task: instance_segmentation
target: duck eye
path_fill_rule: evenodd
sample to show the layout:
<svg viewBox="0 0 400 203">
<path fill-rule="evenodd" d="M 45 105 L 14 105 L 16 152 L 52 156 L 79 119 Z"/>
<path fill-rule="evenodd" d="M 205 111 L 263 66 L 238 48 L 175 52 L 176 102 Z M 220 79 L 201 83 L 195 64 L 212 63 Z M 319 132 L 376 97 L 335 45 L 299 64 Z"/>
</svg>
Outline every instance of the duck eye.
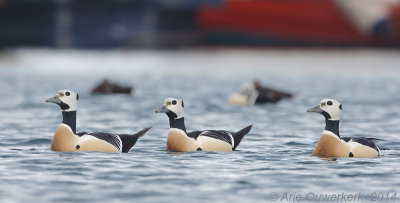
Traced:
<svg viewBox="0 0 400 203">
<path fill-rule="evenodd" d="M 65 92 L 66 97 L 67 96 L 70 96 L 70 92 Z"/>
<path fill-rule="evenodd" d="M 172 102 L 173 105 L 176 105 L 177 103 L 176 99 L 175 101 L 174 99 Z"/>
<path fill-rule="evenodd" d="M 327 104 L 327 105 L 331 106 L 329 105 L 333 105 L 332 101 L 328 101 Z"/>
</svg>

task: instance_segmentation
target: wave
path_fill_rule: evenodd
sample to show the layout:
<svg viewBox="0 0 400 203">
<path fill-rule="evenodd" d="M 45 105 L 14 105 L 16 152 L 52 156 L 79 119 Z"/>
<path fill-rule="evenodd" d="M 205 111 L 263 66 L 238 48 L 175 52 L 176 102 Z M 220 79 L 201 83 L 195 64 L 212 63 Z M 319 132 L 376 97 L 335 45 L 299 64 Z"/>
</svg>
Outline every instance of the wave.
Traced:
<svg viewBox="0 0 400 203">
<path fill-rule="evenodd" d="M 52 139 L 40 138 L 34 138 L 36 139 L 32 139 L 24 141 L 12 143 L 10 142 L 4 143 L 0 143 L 0 146 L 27 146 L 36 145 L 51 144 Z"/>
</svg>

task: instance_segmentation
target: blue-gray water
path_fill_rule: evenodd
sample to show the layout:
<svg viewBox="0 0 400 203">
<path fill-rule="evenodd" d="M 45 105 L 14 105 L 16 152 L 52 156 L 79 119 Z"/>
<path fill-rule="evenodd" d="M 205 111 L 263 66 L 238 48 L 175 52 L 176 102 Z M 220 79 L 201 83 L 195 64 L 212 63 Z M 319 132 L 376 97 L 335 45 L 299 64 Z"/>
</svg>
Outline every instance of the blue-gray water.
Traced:
<svg viewBox="0 0 400 203">
<path fill-rule="evenodd" d="M 280 199 L 286 192 L 305 195 L 311 192 L 317 194 L 361 193 L 372 198 L 372 192 L 400 192 L 400 66 L 400 53 L 395 51 L 351 50 L 198 50 L 164 51 L 98 51 L 17 50 L 0 53 L 0 202 L 120 202 L 124 201 L 173 202 L 183 201 L 238 202 L 268 202 L 272 192 L 276 192 Z M 54 95 L 60 89 L 72 89 L 80 94 L 78 109 L 77 131 L 101 131 L 117 133 L 134 133 L 147 126 L 153 127 L 127 154 L 91 152 L 63 153 L 50 151 L 50 145 L 53 133 L 62 119 L 59 107 L 53 104 L 45 103 L 45 99 Z M 167 116 L 153 113 L 155 109 L 161 106 L 164 98 L 173 96 L 185 100 L 185 117 L 187 130 L 216 129 L 238 130 L 254 122 L 254 128 L 242 141 L 237 150 L 231 153 L 209 152 L 172 153 L 165 151 L 166 139 L 169 126 Z M 342 136 L 363 136 L 383 139 L 377 143 L 391 150 L 382 152 L 382 157 L 371 159 L 344 158 L 335 160 L 326 160 L 310 155 L 324 127 L 324 120 L 321 115 L 306 113 L 306 109 L 315 105 L 324 97 L 333 97 L 343 104 L 341 131 Z M 242 82 L 257 79 L 264 84 L 294 93 L 295 97 L 277 104 L 246 107 L 231 106 L 227 102 L 228 96 L 237 90 Z M 104 77 L 134 87 L 134 96 L 91 96 L 90 89 Z"/>
</svg>

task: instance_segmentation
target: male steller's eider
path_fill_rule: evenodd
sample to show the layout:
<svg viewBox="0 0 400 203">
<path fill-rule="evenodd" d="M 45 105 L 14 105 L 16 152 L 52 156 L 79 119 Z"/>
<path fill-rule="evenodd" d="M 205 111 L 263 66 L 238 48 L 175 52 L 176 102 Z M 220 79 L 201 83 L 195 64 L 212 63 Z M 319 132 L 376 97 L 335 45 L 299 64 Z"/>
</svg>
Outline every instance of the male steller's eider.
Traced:
<svg viewBox="0 0 400 203">
<path fill-rule="evenodd" d="M 222 151 L 226 152 L 231 151 L 236 149 L 242 139 L 251 129 L 252 125 L 249 126 L 237 132 L 232 132 L 221 130 L 216 130 L 196 131 L 188 133 L 186 131 L 184 120 L 184 105 L 183 101 L 173 98 L 166 98 L 164 101 L 164 105 L 159 109 L 156 110 L 155 113 L 166 113 L 169 118 L 170 125 L 170 129 L 168 134 L 166 150 L 181 152 L 194 151 Z"/>
<path fill-rule="evenodd" d="M 324 130 L 312 154 L 313 156 L 330 157 L 348 157 L 367 158 L 371 158 L 378 157 L 380 153 L 379 147 L 372 141 L 375 138 L 353 137 L 340 137 L 339 132 L 339 123 L 342 109 L 342 105 L 337 101 L 333 99 L 324 99 L 315 107 L 311 108 L 306 111 L 309 112 L 314 112 L 322 114 L 325 118 L 326 125 Z"/>
<path fill-rule="evenodd" d="M 276 103 L 283 99 L 291 98 L 292 94 L 285 92 L 266 87 L 264 87 L 257 81 L 255 81 L 251 83 L 246 83 L 242 84 L 241 88 L 239 93 L 235 93 L 230 96 L 229 99 L 229 103 L 236 105 L 251 105 L 269 103 Z"/>
<path fill-rule="evenodd" d="M 125 134 L 112 134 L 100 132 L 90 133 L 84 132 L 76 134 L 76 119 L 77 105 L 79 98 L 78 94 L 69 90 L 61 90 L 53 97 L 44 101 L 54 103 L 60 106 L 62 110 L 63 120 L 62 124 L 59 125 L 54 135 L 51 146 L 51 150 L 64 152 L 81 151 L 91 151 L 114 152 L 122 152 L 127 153 L 135 144 L 139 137 L 143 136 L 150 128 L 146 128 L 139 132 L 133 135 Z"/>
</svg>

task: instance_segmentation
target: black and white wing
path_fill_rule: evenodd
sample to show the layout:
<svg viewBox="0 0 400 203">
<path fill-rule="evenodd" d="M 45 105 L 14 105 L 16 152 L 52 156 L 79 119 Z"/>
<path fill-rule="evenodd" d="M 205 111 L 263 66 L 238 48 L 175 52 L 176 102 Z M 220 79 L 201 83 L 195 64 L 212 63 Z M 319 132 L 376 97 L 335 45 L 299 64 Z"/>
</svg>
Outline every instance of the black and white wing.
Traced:
<svg viewBox="0 0 400 203">
<path fill-rule="evenodd" d="M 378 140 L 380 139 L 373 138 L 357 137 L 345 137 L 341 138 L 341 139 L 347 142 L 356 142 L 363 145 L 367 146 L 374 149 L 379 152 L 380 151 L 379 147 L 371 140 Z"/>
<path fill-rule="evenodd" d="M 121 151 L 122 146 L 122 142 L 121 137 L 115 134 L 105 133 L 101 132 L 97 132 L 91 133 L 83 132 L 81 133 L 76 134 L 81 137 L 84 136 L 89 135 L 87 136 L 92 136 L 98 139 L 103 140 L 109 143 L 118 149 L 118 151 Z"/>
<path fill-rule="evenodd" d="M 230 132 L 221 130 L 205 130 L 207 131 L 202 131 L 197 137 L 201 136 L 205 136 L 220 140 L 221 140 L 230 144 L 233 146 L 234 144 L 234 140 L 232 134 Z"/>
<path fill-rule="evenodd" d="M 235 150 L 237 146 L 238 146 L 242 139 L 246 134 L 248 134 L 252 127 L 252 125 L 250 125 L 236 132 L 231 132 L 223 130 L 214 130 L 198 131 L 194 131 L 186 134 L 190 137 L 197 140 L 199 136 L 205 136 L 224 141 L 232 145 L 232 149 Z"/>
</svg>

